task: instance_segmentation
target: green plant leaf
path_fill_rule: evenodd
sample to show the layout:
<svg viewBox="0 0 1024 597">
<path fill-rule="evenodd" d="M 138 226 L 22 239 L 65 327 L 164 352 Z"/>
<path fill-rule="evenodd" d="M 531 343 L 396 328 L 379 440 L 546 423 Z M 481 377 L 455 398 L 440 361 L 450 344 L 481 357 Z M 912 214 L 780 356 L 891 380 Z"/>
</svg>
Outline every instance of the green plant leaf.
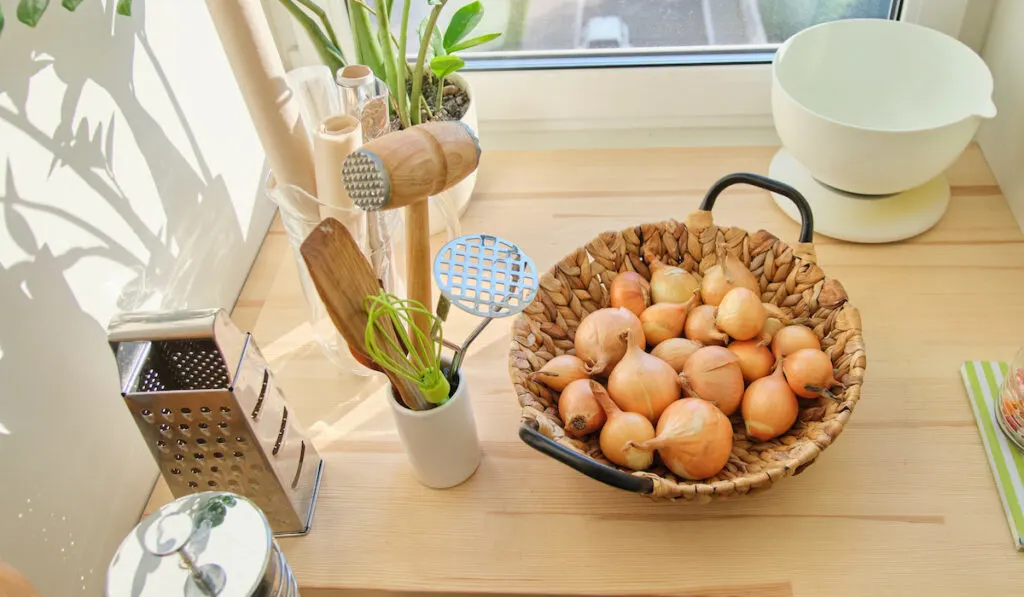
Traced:
<svg viewBox="0 0 1024 597">
<path fill-rule="evenodd" d="M 62 6 L 69 11 L 75 11 L 80 4 L 81 4 L 83 0 L 62 0 Z"/>
<path fill-rule="evenodd" d="M 349 2 L 349 17 L 351 25 L 351 32 L 355 43 L 357 54 L 356 58 L 358 63 L 368 66 L 377 78 L 386 81 L 386 73 L 384 67 L 382 49 L 377 41 L 376 29 L 371 22 L 370 14 L 366 6 L 358 2 Z"/>
<path fill-rule="evenodd" d="M 436 56 L 444 56 L 446 53 L 444 48 L 441 34 L 438 27 L 434 26 L 426 55 L 426 60 L 429 61 Z M 426 27 L 429 21 L 429 15 L 421 21 L 417 29 L 419 41 L 422 45 Z"/>
<path fill-rule="evenodd" d="M 440 80 L 459 70 L 465 66 L 465 61 L 460 57 L 452 55 L 435 57 L 430 63 L 430 67 L 433 72 Z"/>
<path fill-rule="evenodd" d="M 448 52 L 453 53 L 483 44 L 493 40 L 501 36 L 501 33 L 491 33 L 462 41 L 449 49 Z"/>
<path fill-rule="evenodd" d="M 121 15 L 126 16 L 131 16 L 132 6 L 132 0 L 118 0 L 116 7 L 116 12 Z"/>
<path fill-rule="evenodd" d="M 34 28 L 36 26 L 48 7 L 49 0 L 20 0 L 16 10 L 17 19 L 24 24 Z"/>
<path fill-rule="evenodd" d="M 0 7 L 0 34 L 2 34 L 3 29 L 5 21 L 3 16 L 2 7 Z"/>
<path fill-rule="evenodd" d="M 464 6 L 455 12 L 444 35 L 443 41 L 445 49 L 450 53 L 450 49 L 463 39 L 478 25 L 482 18 L 484 13 L 484 8 L 482 3 L 478 0 Z"/>
</svg>

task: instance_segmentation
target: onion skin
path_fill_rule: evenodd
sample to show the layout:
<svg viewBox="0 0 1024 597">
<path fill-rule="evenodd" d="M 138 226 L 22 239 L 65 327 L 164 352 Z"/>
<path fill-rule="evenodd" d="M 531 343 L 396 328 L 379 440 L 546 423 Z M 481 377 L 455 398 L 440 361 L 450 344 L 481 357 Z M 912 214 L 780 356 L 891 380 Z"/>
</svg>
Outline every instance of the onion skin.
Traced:
<svg viewBox="0 0 1024 597">
<path fill-rule="evenodd" d="M 680 477 L 692 480 L 706 479 L 719 473 L 729 460 L 733 444 L 733 431 L 730 421 L 722 411 L 705 401 L 695 398 L 686 398 L 673 403 L 662 416 L 657 425 L 657 437 L 638 445 L 640 448 L 657 450 L 667 468 Z"/>
<path fill-rule="evenodd" d="M 687 303 L 668 303 L 664 302 L 655 304 L 649 307 L 640 315 L 640 319 L 646 339 L 647 347 L 653 347 L 671 338 L 677 338 L 682 334 L 688 311 L 697 304 L 699 297 L 695 292 Z"/>
<path fill-rule="evenodd" d="M 816 334 L 811 329 L 801 325 L 788 325 L 776 332 L 772 339 L 772 350 L 777 360 L 783 358 L 798 350 L 808 348 L 817 350 L 821 349 L 820 341 Z"/>
<path fill-rule="evenodd" d="M 744 392 L 744 383 L 737 357 L 726 348 L 717 346 L 706 346 L 693 353 L 687 360 L 682 373 L 679 377 L 680 383 L 689 393 L 714 404 L 726 415 L 730 415 L 738 409 Z"/>
<path fill-rule="evenodd" d="M 538 371 L 531 373 L 529 377 L 532 381 L 536 381 L 557 392 L 561 392 L 571 383 L 577 380 L 588 378 L 585 362 L 573 355 L 559 355 L 549 361 Z"/>
<path fill-rule="evenodd" d="M 664 361 L 668 364 L 678 373 L 682 372 L 686 360 L 697 350 L 703 346 L 702 344 L 685 338 L 671 338 L 660 343 L 651 350 L 650 354 Z"/>
<path fill-rule="evenodd" d="M 610 302 L 611 307 L 624 307 L 639 317 L 642 312 L 652 304 L 650 284 L 645 278 L 636 272 L 626 271 L 618 274 L 611 283 L 609 288 Z"/>
<path fill-rule="evenodd" d="M 762 303 L 766 316 L 765 322 L 760 337 L 760 343 L 769 347 L 776 332 L 787 325 L 789 318 L 782 309 L 772 303 Z"/>
<path fill-rule="evenodd" d="M 757 279 L 749 269 L 737 258 L 730 254 L 726 254 L 724 260 L 708 269 L 704 276 L 700 287 L 703 304 L 718 306 L 729 291 L 737 287 L 744 287 L 759 295 L 760 291 Z"/>
<path fill-rule="evenodd" d="M 691 309 L 684 324 L 684 334 L 686 338 L 700 343 L 704 345 L 719 345 L 724 346 L 728 341 L 728 336 L 717 328 L 715 324 L 715 306 L 701 305 Z"/>
<path fill-rule="evenodd" d="M 652 423 L 656 422 L 667 407 L 680 398 L 680 387 L 677 380 L 677 374 L 669 364 L 645 352 L 631 335 L 628 339 L 629 347 L 626 354 L 614 369 L 608 379 L 608 393 L 617 406 L 624 411 L 640 414 L 648 418 Z"/>
<path fill-rule="evenodd" d="M 748 340 L 759 336 L 764 326 L 766 315 L 759 296 L 746 288 L 739 287 L 731 290 L 724 296 L 716 311 L 716 325 L 718 329 L 737 340 Z"/>
<path fill-rule="evenodd" d="M 581 438 L 602 428 L 606 421 L 606 414 L 603 408 L 596 399 L 589 379 L 579 379 L 567 385 L 559 397 L 558 404 L 559 415 L 563 422 L 565 432 L 572 437 Z"/>
<path fill-rule="evenodd" d="M 627 309 L 621 307 L 600 309 L 583 318 L 575 332 L 574 343 L 577 357 L 583 361 L 589 375 L 608 374 L 618 363 L 626 352 L 627 346 L 622 334 L 627 330 L 643 345 L 646 341 L 639 318 Z"/>
<path fill-rule="evenodd" d="M 653 464 L 654 454 L 653 449 L 642 448 L 636 445 L 655 438 L 655 428 L 647 418 L 635 413 L 623 412 L 611 399 L 605 389 L 596 382 L 590 381 L 592 393 L 606 413 L 607 420 L 601 430 L 599 441 L 600 449 L 607 459 L 616 465 L 634 470 L 645 470 Z"/>
<path fill-rule="evenodd" d="M 798 416 L 799 406 L 796 396 L 783 375 L 781 368 L 777 368 L 775 373 L 752 382 L 744 394 L 741 411 L 745 423 L 747 435 L 758 440 L 767 441 L 786 433 L 795 422 Z"/>
<path fill-rule="evenodd" d="M 694 275 L 682 268 L 668 265 L 655 258 L 650 260 L 651 276 L 651 290 L 652 298 L 655 304 L 664 303 L 687 303 L 693 294 L 699 289 L 700 283 Z"/>
<path fill-rule="evenodd" d="M 745 383 L 750 383 L 770 374 L 775 363 L 775 358 L 771 351 L 757 340 L 733 341 L 727 348 L 736 355 Z"/>
<path fill-rule="evenodd" d="M 764 346 L 770 346 L 770 345 L 775 334 L 786 325 L 780 320 L 770 316 L 766 318 L 760 337 L 759 343 Z"/>
<path fill-rule="evenodd" d="M 820 350 L 807 348 L 795 351 L 782 360 L 782 367 L 785 377 L 794 393 L 802 398 L 816 398 L 838 383 L 834 378 L 832 364 L 827 354 Z"/>
</svg>

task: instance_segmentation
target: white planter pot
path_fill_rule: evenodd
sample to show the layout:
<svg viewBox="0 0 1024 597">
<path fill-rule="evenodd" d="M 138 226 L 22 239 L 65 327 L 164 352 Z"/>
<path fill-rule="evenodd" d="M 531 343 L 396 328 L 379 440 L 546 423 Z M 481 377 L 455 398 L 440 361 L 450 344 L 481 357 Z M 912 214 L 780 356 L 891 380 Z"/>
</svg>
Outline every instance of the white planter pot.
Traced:
<svg viewBox="0 0 1024 597">
<path fill-rule="evenodd" d="M 476 182 L 477 172 L 473 171 L 468 177 L 445 192 L 452 203 L 456 214 L 460 217 L 467 211 Z M 466 91 L 470 101 L 466 112 L 460 120 L 479 138 L 477 109 L 471 88 L 466 80 L 457 74 L 452 74 L 448 78 Z M 446 229 L 444 215 L 436 203 L 436 199 L 431 199 L 430 206 L 431 235 L 443 232 Z"/>
<path fill-rule="evenodd" d="M 476 471 L 481 459 L 481 451 L 467 383 L 464 376 L 460 376 L 460 381 L 454 395 L 444 404 L 428 411 L 413 411 L 401 404 L 392 388 L 388 387 L 389 402 L 401 441 L 414 473 L 423 484 L 436 489 L 454 487 L 467 479 Z"/>
</svg>

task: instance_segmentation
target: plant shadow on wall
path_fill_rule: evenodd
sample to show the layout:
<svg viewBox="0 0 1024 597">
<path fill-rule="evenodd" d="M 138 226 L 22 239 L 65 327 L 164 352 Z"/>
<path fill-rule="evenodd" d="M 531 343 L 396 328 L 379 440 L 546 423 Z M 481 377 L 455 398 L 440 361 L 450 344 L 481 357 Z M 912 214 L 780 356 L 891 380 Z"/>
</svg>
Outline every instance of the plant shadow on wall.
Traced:
<svg viewBox="0 0 1024 597">
<path fill-rule="evenodd" d="M 60 23 L 68 31 L 7 30 L 2 51 L 5 72 L 0 98 L 6 95 L 10 106 L 0 101 L 0 119 L 16 127 L 53 155 L 49 174 L 60 168 L 69 168 L 113 209 L 135 238 L 131 243 L 118 242 L 110 235 L 69 210 L 18 196 L 13 172 L 8 162 L 3 208 L 9 233 L 21 249 L 32 256 L 38 250 L 26 233 L 31 230 L 24 215 L 35 211 L 59 218 L 95 238 L 96 247 L 77 248 L 57 257 L 70 266 L 86 256 L 108 259 L 134 271 L 134 278 L 124 287 L 117 307 L 126 311 L 143 305 L 177 307 L 183 304 L 167 304 L 191 296 L 194 282 L 214 271 L 229 247 L 237 246 L 244 240 L 223 178 L 212 174 L 144 31 L 144 3 L 137 4 L 134 18 L 114 17 L 113 2 L 106 9 L 97 2 L 85 3 Z M 167 222 L 157 231 L 151 229 L 133 207 L 139 200 L 128 196 L 119 183 L 115 169 L 114 138 L 126 126 L 148 172 L 131 172 L 131 176 L 148 175 L 158 196 Z M 138 100 L 133 80 L 133 65 L 140 50 L 153 69 L 187 139 L 191 156 L 184 154 L 165 131 L 166 125 L 156 120 Z M 33 77 L 48 67 L 66 87 L 60 106 L 60 121 L 51 134 L 39 128 L 27 118 L 29 89 Z M 107 93 L 116 111 L 105 120 L 96 122 L 76 115 L 84 92 L 93 84 Z M 180 259 L 185 255 L 198 255 L 189 250 L 200 243 L 207 243 L 212 234 L 218 240 L 215 254 L 204 253 L 201 259 Z M 149 256 L 140 256 L 126 247 L 140 243 Z M 30 36 L 31 43 L 17 43 L 18 36 Z M 83 52 L 81 32 L 90 39 Z M 195 217 L 201 203 L 203 218 Z M 74 196 L 60 199 L 73 203 Z"/>
<path fill-rule="evenodd" d="M 263 237 L 257 217 L 243 231 L 223 177 L 212 172 L 145 31 L 145 4 L 137 2 L 133 17 L 114 16 L 114 2 L 84 2 L 73 15 L 52 8 L 36 30 L 8 24 L 0 41 L 0 129 L 7 131 L 0 143 L 0 193 L 2 260 L 0 264 L 0 302 L 7 314 L 0 318 L 0 379 L 6 396 L 52 405 L 30 410 L 0 399 L 0 421 L 8 431 L 0 436 L 0 455 L 23 450 L 50 452 L 46 458 L 80 461 L 76 454 L 105 454 L 113 448 L 104 434 L 84 433 L 80 425 L 102 414 L 111 426 L 132 425 L 125 409 L 116 401 L 98 405 L 73 397 L 92 398 L 106 387 L 116 397 L 116 369 L 106 341 L 105 320 L 115 309 L 206 307 L 221 303 L 220 282 L 229 252 Z M 67 508 L 41 487 L 57 487 L 90 495 L 100 488 L 72 486 L 80 479 L 40 479 L 37 471 L 11 460 L 0 463 L 4 484 L 36 502 L 53 499 L 51 509 Z M 41 521 L 14 520 L 15 511 L 0 516 L 0 536 L 35 536 Z M 58 442 L 38 443 L 23 429 L 52 432 L 52 437 L 76 438 L 72 455 Z M 145 106 L 137 94 L 135 72 L 143 74 Z M 51 565 L 67 558 L 53 541 Z M 89 522 L 101 537 L 105 527 L 122 521 Z M 116 466 L 95 474 L 104 475 L 121 470 Z M 188 44 L 188 32 L 182 32 L 181 44 Z"/>
</svg>

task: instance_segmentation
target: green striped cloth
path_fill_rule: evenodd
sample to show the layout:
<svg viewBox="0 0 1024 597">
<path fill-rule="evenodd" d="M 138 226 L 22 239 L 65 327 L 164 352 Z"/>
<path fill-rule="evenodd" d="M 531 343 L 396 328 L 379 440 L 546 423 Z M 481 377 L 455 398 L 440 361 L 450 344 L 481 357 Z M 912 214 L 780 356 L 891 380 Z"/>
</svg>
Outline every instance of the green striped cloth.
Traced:
<svg viewBox="0 0 1024 597">
<path fill-rule="evenodd" d="M 1008 364 L 1003 362 L 979 361 L 968 361 L 963 365 L 961 372 L 1001 498 L 1015 545 L 1018 550 L 1024 550 L 1024 456 L 1004 435 L 994 417 L 1003 377 L 1008 371 Z"/>
</svg>

